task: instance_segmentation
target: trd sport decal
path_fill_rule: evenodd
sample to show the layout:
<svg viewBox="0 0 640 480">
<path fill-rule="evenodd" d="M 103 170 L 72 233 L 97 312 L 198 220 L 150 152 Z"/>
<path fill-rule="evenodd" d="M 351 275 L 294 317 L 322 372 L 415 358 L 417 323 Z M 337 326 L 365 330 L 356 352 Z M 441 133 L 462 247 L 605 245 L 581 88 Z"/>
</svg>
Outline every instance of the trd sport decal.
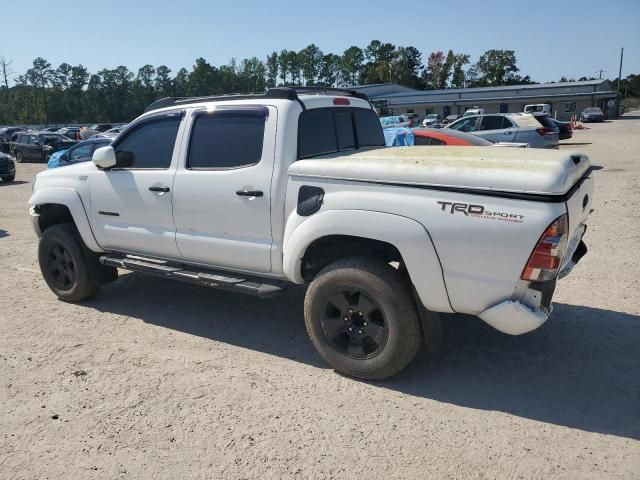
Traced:
<svg viewBox="0 0 640 480">
<path fill-rule="evenodd" d="M 437 204 L 441 205 L 441 211 L 449 212 L 450 214 L 461 213 L 468 216 L 485 219 L 490 219 L 516 223 L 523 223 L 524 215 L 504 212 L 486 210 L 484 206 L 475 204 L 458 203 L 454 202 L 437 201 Z"/>
</svg>

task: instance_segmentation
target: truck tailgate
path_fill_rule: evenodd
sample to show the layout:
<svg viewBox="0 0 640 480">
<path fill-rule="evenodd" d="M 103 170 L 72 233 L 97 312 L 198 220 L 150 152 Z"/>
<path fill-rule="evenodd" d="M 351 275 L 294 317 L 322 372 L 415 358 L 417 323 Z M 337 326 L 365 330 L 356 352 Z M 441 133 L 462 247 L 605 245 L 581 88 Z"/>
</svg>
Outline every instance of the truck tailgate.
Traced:
<svg viewBox="0 0 640 480">
<path fill-rule="evenodd" d="M 574 265 L 586 251 L 586 247 L 582 242 L 582 237 L 586 230 L 586 221 L 591 212 L 593 203 L 594 185 L 592 177 L 592 169 L 576 184 L 573 192 L 566 201 L 566 207 L 568 216 L 569 234 L 567 250 L 560 269 L 560 278 L 564 277 L 570 272 Z M 581 253 L 574 258 L 577 251 Z"/>
</svg>

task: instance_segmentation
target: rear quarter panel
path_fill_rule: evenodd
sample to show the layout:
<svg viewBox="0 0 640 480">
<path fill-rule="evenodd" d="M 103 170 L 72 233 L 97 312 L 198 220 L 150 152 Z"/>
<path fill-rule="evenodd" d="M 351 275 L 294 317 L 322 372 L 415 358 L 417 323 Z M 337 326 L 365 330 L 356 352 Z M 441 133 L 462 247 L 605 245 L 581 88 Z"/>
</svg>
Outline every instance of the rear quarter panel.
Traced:
<svg viewBox="0 0 640 480">
<path fill-rule="evenodd" d="M 424 244 L 424 256 L 429 254 L 429 242 L 433 243 L 437 260 L 428 270 L 406 265 L 415 286 L 429 283 L 421 281 L 421 277 L 429 277 L 431 282 L 440 277 L 445 285 L 451 310 L 462 313 L 476 314 L 502 301 L 513 297 L 522 271 L 541 234 L 552 221 L 565 212 L 565 204 L 536 202 L 440 191 L 412 187 L 383 185 L 336 180 L 323 180 L 293 176 L 288 183 L 286 209 L 288 217 L 284 248 L 287 255 L 287 239 L 298 228 L 320 213 L 335 210 L 356 210 L 386 213 L 413 220 L 422 225 L 428 234 L 413 240 Z M 319 186 L 325 190 L 324 202 L 319 212 L 309 217 L 299 217 L 295 212 L 298 189 L 303 185 Z M 434 292 L 417 290 L 427 309 L 431 303 L 441 306 L 434 311 L 450 311 L 442 307 L 442 302 L 434 302 L 429 298 Z M 378 231 L 387 231 L 392 238 L 396 225 L 377 224 L 370 227 Z"/>
</svg>

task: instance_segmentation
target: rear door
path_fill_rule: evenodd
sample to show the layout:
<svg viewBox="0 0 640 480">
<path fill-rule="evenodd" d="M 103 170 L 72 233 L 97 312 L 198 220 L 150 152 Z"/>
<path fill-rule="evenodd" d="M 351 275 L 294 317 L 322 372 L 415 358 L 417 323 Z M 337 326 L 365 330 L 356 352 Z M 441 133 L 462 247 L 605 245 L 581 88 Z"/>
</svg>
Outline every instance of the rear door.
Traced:
<svg viewBox="0 0 640 480">
<path fill-rule="evenodd" d="M 239 269 L 254 272 L 270 272 L 272 239 L 270 202 L 277 119 L 276 107 L 246 106 L 220 106 L 213 110 L 195 110 L 190 118 L 186 143 L 174 183 L 173 211 L 176 230 L 176 242 L 184 260 L 195 263 Z"/>
<path fill-rule="evenodd" d="M 513 126 L 505 117 L 504 115 L 486 115 L 481 118 L 479 129 L 475 134 L 493 142 L 512 141 L 515 136 Z"/>
<path fill-rule="evenodd" d="M 42 157 L 42 147 L 39 142 L 38 135 L 28 135 L 28 143 L 26 147 L 26 152 L 25 157 L 28 157 L 30 159 L 36 159 L 40 160 Z"/>
</svg>

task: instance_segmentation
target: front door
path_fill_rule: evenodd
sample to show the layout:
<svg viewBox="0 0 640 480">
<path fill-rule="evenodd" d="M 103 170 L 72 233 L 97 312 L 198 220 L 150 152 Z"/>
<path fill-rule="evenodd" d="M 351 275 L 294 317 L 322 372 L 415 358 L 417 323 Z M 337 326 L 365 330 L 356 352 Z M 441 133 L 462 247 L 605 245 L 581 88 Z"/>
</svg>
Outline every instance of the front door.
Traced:
<svg viewBox="0 0 640 480">
<path fill-rule="evenodd" d="M 190 262 L 262 273 L 271 271 L 270 255 L 272 242 L 270 205 L 277 118 L 277 111 L 274 107 L 252 106 L 221 106 L 213 110 L 194 111 L 190 120 L 189 146 L 184 148 L 184 158 L 175 176 L 173 205 L 177 245 L 184 259 Z"/>
<path fill-rule="evenodd" d="M 96 239 L 99 245 L 106 250 L 145 254 L 170 259 L 180 259 L 176 244 L 172 210 L 173 183 L 179 149 L 176 144 L 183 117 L 179 112 L 149 116 L 131 128 L 113 144 L 117 160 L 116 167 L 110 170 L 97 170 L 91 177 L 91 215 Z"/>
</svg>

